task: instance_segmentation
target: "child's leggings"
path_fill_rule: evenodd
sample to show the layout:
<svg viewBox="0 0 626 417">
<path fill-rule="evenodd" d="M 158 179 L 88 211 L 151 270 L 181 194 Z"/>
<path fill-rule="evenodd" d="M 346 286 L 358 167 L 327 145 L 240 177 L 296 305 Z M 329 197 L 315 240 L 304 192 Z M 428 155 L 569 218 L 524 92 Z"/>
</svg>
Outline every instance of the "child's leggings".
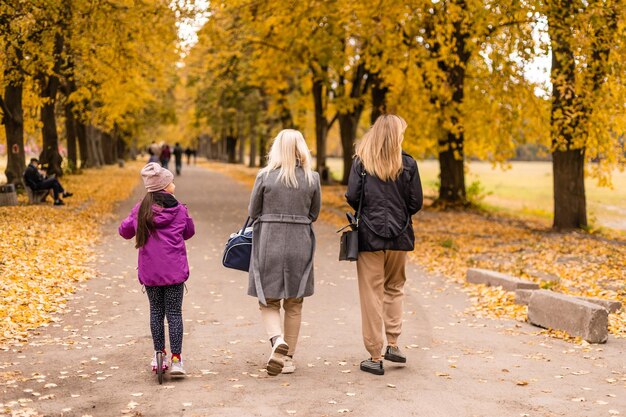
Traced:
<svg viewBox="0 0 626 417">
<path fill-rule="evenodd" d="M 184 283 L 166 286 L 145 286 L 150 306 L 150 323 L 155 352 L 165 350 L 165 340 L 164 319 L 167 315 L 170 343 L 170 347 L 172 354 L 178 354 L 182 353 L 183 328 L 182 307 L 184 288 Z"/>
</svg>

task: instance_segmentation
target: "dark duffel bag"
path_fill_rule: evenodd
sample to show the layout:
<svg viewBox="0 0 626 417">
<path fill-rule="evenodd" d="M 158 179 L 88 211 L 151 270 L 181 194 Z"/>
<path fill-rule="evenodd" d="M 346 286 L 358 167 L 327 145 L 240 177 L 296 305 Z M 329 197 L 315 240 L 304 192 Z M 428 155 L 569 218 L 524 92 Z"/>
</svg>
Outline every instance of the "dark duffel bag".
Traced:
<svg viewBox="0 0 626 417">
<path fill-rule="evenodd" d="M 222 261 L 223 266 L 229 268 L 249 272 L 252 248 L 252 228 L 249 224 L 251 219 L 248 217 L 241 230 L 235 233 L 231 234 L 225 246 Z"/>
</svg>

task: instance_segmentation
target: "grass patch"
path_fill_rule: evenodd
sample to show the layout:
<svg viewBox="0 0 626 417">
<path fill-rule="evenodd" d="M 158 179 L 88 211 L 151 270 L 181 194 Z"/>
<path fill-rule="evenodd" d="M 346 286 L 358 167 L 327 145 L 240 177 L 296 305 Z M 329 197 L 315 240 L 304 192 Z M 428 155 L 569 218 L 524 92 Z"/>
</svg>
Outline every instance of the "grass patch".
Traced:
<svg viewBox="0 0 626 417">
<path fill-rule="evenodd" d="M 466 175 L 468 199 L 478 207 L 545 221 L 551 221 L 553 214 L 552 167 L 550 162 L 510 162 L 507 169 L 499 168 L 488 162 L 470 161 Z M 586 189 L 588 210 L 594 213 L 595 219 L 591 222 L 594 226 L 626 231 L 626 172 L 614 171 L 613 176 L 613 189 L 600 187 L 593 178 L 588 177 L 585 184 Z M 439 166 L 436 160 L 417 161 L 425 194 L 433 196 L 438 195 L 439 178 Z M 329 158 L 328 165 L 335 176 L 342 174 L 342 158 Z M 478 197 L 478 201 L 472 201 L 473 196 Z"/>
</svg>

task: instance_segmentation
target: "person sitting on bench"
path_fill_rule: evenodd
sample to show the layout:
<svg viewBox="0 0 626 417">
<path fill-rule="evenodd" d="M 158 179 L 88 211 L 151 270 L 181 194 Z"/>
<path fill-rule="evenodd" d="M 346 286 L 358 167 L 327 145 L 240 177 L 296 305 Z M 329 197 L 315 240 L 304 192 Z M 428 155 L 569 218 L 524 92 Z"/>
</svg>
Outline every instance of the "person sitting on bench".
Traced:
<svg viewBox="0 0 626 417">
<path fill-rule="evenodd" d="M 63 205 L 65 204 L 61 198 L 71 197 L 73 194 L 69 192 L 66 192 L 58 180 L 53 176 L 49 178 L 45 178 L 40 172 L 38 168 L 39 164 L 39 160 L 35 158 L 32 158 L 24 174 L 24 178 L 26 185 L 34 191 L 47 190 L 53 189 L 54 205 Z"/>
</svg>

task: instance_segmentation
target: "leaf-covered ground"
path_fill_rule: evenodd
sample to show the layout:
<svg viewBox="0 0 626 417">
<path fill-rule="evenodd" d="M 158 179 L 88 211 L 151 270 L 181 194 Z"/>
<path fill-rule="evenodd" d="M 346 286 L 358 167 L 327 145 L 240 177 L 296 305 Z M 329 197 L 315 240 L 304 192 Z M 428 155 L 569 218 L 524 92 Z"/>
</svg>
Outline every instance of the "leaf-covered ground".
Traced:
<svg viewBox="0 0 626 417">
<path fill-rule="evenodd" d="M 73 197 L 66 199 L 66 206 L 54 207 L 49 196 L 47 204 L 27 205 L 25 196 L 20 196 L 20 205 L 13 207 L 0 207 L 0 222 L 2 229 L 0 240 L 0 348 L 6 349 L 10 345 L 26 341 L 28 331 L 54 321 L 54 314 L 64 310 L 68 296 L 75 291 L 78 284 L 94 275 L 87 265 L 93 255 L 92 246 L 100 238 L 100 225 L 110 218 L 116 203 L 128 198 L 139 179 L 137 164 L 130 163 L 125 168 L 113 167 L 86 170 L 80 175 L 69 175 L 62 178 L 63 186 L 74 193 Z"/>
<path fill-rule="evenodd" d="M 412 255 L 417 262 L 432 272 L 441 274 L 461 284 L 469 267 L 477 267 L 496 270 L 538 282 L 544 288 L 568 294 L 617 300 L 626 305 L 626 239 L 620 234 L 613 235 L 606 231 L 601 234 L 591 234 L 582 232 L 558 233 L 552 231 L 547 223 L 536 220 L 520 219 L 504 215 L 477 211 L 462 212 L 438 211 L 427 206 L 414 221 L 416 240 L 416 250 Z M 527 307 L 514 304 L 514 293 L 478 285 L 465 285 L 473 303 L 469 312 L 477 316 L 495 318 L 509 318 L 522 321 L 526 320 Z M 345 212 L 349 209 L 344 200 L 345 187 L 336 185 L 323 187 L 323 211 L 320 217 L 338 226 L 346 225 Z M 205 164 L 210 168 L 227 174 L 251 187 L 257 170 L 244 167 L 210 162 Z M 626 337 L 626 307 L 617 313 L 609 315 L 609 331 L 617 337 Z M 569 336 L 560 332 L 551 332 L 554 336 L 564 338 Z"/>
</svg>

